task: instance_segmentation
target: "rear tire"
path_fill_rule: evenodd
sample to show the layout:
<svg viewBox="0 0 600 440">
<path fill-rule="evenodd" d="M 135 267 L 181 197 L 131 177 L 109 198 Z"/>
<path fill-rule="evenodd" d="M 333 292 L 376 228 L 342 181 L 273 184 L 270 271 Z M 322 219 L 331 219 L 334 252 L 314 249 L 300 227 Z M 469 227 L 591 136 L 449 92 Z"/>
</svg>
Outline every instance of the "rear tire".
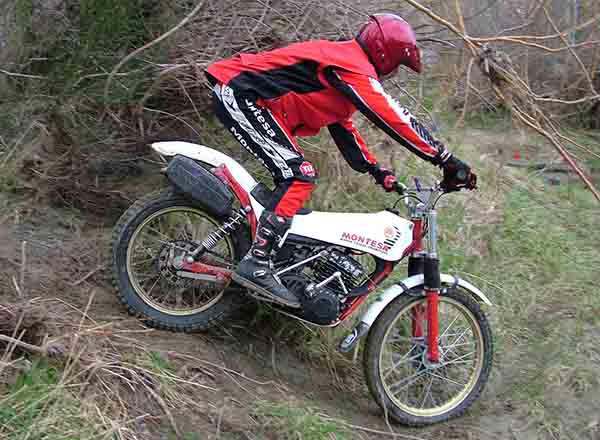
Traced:
<svg viewBox="0 0 600 440">
<path fill-rule="evenodd" d="M 448 325 L 440 323 L 440 351 L 446 365 L 437 366 L 427 365 L 426 352 L 426 339 L 417 341 L 410 333 L 412 313 L 416 306 L 426 303 L 424 296 L 402 295 L 389 304 L 375 322 L 369 333 L 364 354 L 364 367 L 368 386 L 375 400 L 392 419 L 409 426 L 423 426 L 444 421 L 463 414 L 481 394 L 489 377 L 493 359 L 492 333 L 487 319 L 480 306 L 470 295 L 458 290 L 449 290 L 440 297 L 440 311 L 445 307 L 459 312 L 466 322 L 465 329 L 456 330 L 454 322 Z M 457 391 L 456 395 L 438 404 L 439 394 L 434 396 L 436 390 L 445 385 L 444 379 L 452 390 L 465 382 L 462 390 Z M 465 342 L 472 332 L 473 350 L 464 347 L 469 344 Z M 449 379 L 449 375 L 457 372 L 459 376 Z M 445 325 L 451 331 L 444 334 Z M 426 405 L 429 399 L 432 405 Z"/>
<path fill-rule="evenodd" d="M 182 195 L 171 189 L 151 194 L 135 202 L 121 217 L 113 229 L 112 254 L 113 258 L 113 284 L 122 303 L 126 306 L 129 313 L 140 318 L 148 325 L 156 328 L 178 332 L 191 332 L 205 330 L 230 317 L 250 300 L 241 289 L 229 286 L 217 293 L 212 301 L 208 303 L 204 309 L 200 307 L 187 312 L 171 311 L 154 304 L 145 294 L 139 282 L 131 280 L 130 260 L 127 253 L 132 252 L 130 242 L 136 239 L 138 233 L 153 217 L 158 218 L 163 213 L 175 212 L 179 210 L 197 215 L 218 227 L 222 224 L 223 219 L 217 219 L 203 208 L 195 205 Z M 245 254 L 251 244 L 246 230 L 241 226 L 225 239 L 231 254 L 232 263 L 237 263 Z M 158 262 L 158 255 L 150 255 L 149 259 L 153 259 L 149 265 L 153 267 L 155 258 Z M 158 280 L 164 280 L 161 272 L 157 269 Z M 202 240 L 203 237 L 194 237 L 194 240 Z M 205 283 L 200 280 L 193 283 Z M 178 286 L 179 290 L 186 290 Z"/>
</svg>

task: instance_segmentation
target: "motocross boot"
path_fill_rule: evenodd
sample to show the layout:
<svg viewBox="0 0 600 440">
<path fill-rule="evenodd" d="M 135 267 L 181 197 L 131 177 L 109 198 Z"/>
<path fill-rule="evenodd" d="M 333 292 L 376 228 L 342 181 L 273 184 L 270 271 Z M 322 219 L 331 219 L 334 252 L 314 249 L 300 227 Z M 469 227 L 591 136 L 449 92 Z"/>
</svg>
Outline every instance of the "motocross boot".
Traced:
<svg viewBox="0 0 600 440">
<path fill-rule="evenodd" d="M 269 211 L 264 211 L 260 218 L 254 242 L 248 253 L 239 264 L 236 272 L 232 274 L 232 279 L 239 284 L 262 295 L 266 296 L 277 302 L 293 308 L 300 308 L 300 303 L 296 295 L 283 286 L 272 270 L 271 258 L 275 245 L 291 226 L 291 219 L 279 216 Z"/>
</svg>

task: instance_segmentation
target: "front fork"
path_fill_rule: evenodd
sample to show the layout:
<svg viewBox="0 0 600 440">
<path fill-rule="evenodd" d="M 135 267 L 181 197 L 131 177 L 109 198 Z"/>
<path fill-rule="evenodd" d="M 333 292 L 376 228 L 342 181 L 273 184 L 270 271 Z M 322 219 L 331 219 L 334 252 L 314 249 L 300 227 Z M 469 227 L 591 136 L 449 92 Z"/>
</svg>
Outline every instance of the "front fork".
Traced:
<svg viewBox="0 0 600 440">
<path fill-rule="evenodd" d="M 424 274 L 424 292 L 426 296 L 426 305 L 418 304 L 412 311 L 412 336 L 416 339 L 424 339 L 424 321 L 427 321 L 427 356 L 429 361 L 437 364 L 440 360 L 439 344 L 438 340 L 439 334 L 439 320 L 438 309 L 441 286 L 439 263 L 437 256 L 436 214 L 433 210 L 427 217 L 428 228 L 427 233 L 428 250 L 424 253 L 421 245 L 422 231 L 422 218 L 413 219 L 414 226 L 413 235 L 417 245 L 409 258 L 408 271 L 409 276 Z"/>
<path fill-rule="evenodd" d="M 428 356 L 429 361 L 435 363 L 439 362 L 440 358 L 438 342 L 439 330 L 439 318 L 438 314 L 439 294 L 441 286 L 439 267 L 439 260 L 432 258 L 425 258 L 425 270 L 424 274 L 425 280 L 424 290 L 426 295 L 428 328 L 427 326 Z"/>
</svg>

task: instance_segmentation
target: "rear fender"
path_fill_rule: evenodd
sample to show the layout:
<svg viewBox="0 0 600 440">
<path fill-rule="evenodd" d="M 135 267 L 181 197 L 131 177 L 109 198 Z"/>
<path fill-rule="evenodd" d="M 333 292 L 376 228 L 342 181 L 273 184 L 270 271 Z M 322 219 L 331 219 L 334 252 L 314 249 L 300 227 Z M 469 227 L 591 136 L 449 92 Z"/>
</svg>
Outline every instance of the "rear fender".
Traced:
<svg viewBox="0 0 600 440">
<path fill-rule="evenodd" d="M 203 207 L 205 210 L 219 218 L 230 215 L 234 199 L 233 195 L 227 186 L 218 178 L 195 161 L 183 155 L 176 155 L 169 163 L 165 173 L 171 184 L 175 187 L 177 191 L 185 195 L 190 201 Z"/>
<path fill-rule="evenodd" d="M 245 168 L 232 158 L 225 154 L 207 146 L 181 141 L 169 141 L 167 142 L 156 142 L 151 144 L 151 147 L 160 154 L 164 156 L 171 156 L 180 155 L 185 156 L 191 159 L 201 161 L 214 167 L 218 167 L 224 164 L 239 184 L 249 194 L 258 183 Z"/>
</svg>

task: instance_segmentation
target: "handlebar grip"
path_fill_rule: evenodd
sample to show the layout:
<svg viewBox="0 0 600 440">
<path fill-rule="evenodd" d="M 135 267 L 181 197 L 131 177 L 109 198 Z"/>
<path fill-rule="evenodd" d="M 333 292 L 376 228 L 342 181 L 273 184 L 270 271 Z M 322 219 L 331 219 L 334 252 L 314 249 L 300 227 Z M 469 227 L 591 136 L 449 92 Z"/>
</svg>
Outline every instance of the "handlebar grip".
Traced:
<svg viewBox="0 0 600 440">
<path fill-rule="evenodd" d="M 400 195 L 404 195 L 408 188 L 403 184 L 400 182 L 396 181 L 395 183 L 394 181 L 394 191 L 395 191 Z"/>
</svg>

